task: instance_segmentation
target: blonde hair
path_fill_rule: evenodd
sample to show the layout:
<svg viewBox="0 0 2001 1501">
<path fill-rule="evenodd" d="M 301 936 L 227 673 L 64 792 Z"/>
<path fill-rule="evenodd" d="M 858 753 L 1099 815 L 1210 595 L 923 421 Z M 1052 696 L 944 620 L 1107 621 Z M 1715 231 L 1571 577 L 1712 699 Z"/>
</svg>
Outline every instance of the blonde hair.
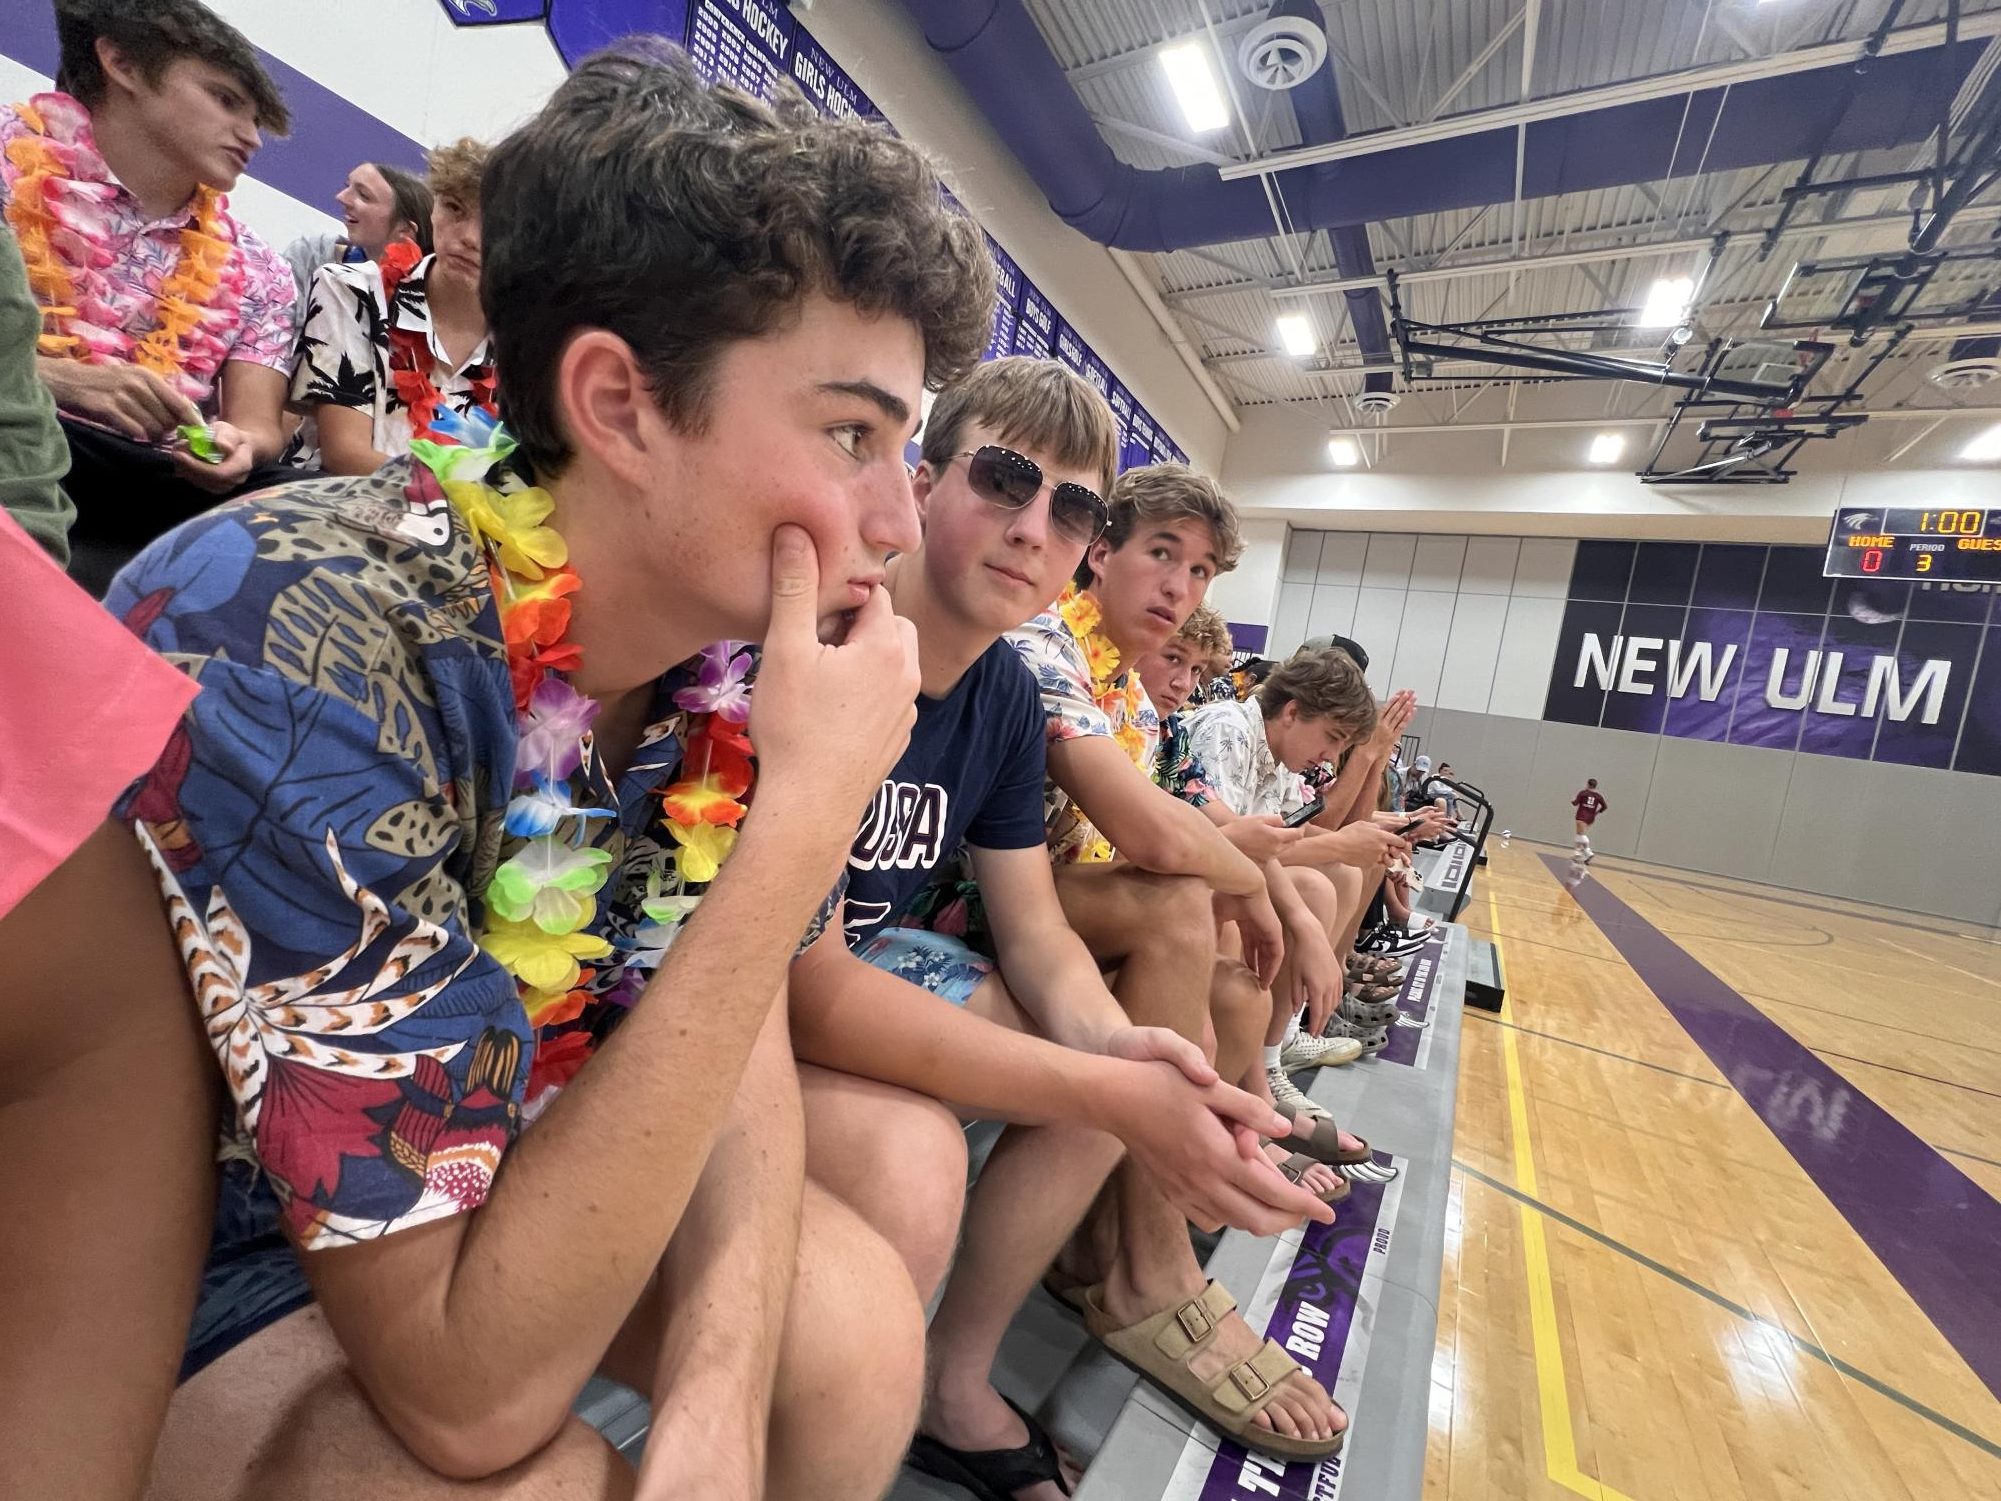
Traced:
<svg viewBox="0 0 2001 1501">
<path fill-rule="evenodd" d="M 468 212 L 476 213 L 479 207 L 481 178 L 490 148 L 485 144 L 469 137 L 463 137 L 453 143 L 432 148 L 427 154 L 426 182 L 434 198 L 451 198 Z"/>
<path fill-rule="evenodd" d="M 1234 505 L 1212 480 L 1185 465 L 1169 463 L 1129 469 L 1118 477 L 1109 494 L 1110 521 L 1104 538 L 1116 552 L 1139 530 L 1142 523 L 1158 524 L 1190 518 L 1204 523 L 1210 531 L 1218 574 L 1233 570 L 1244 548 Z M 1087 587 L 1094 581 L 1087 559 L 1079 565 L 1076 582 Z"/>
<path fill-rule="evenodd" d="M 1219 611 L 1206 603 L 1197 607 L 1177 633 L 1176 639 L 1190 644 L 1205 652 L 1209 677 L 1219 676 L 1229 670 L 1233 649 L 1233 642 L 1227 625 Z"/>
<path fill-rule="evenodd" d="M 1117 473 L 1118 443 L 1115 418 L 1103 397 L 1081 377 L 1053 360 L 1013 356 L 982 363 L 964 378 L 940 392 L 927 418 L 922 446 L 923 460 L 941 471 L 962 448 L 965 431 L 974 425 L 989 428 L 1001 444 L 1038 449 L 1066 467 L 1089 470 L 1096 478 L 1100 496 L 1111 490 Z"/>
</svg>

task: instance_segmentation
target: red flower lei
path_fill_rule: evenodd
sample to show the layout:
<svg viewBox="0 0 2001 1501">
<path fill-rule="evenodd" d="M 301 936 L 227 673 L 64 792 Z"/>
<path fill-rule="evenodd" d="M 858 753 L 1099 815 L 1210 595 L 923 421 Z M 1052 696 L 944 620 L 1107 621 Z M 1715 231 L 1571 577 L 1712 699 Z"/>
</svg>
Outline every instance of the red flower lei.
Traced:
<svg viewBox="0 0 2001 1501">
<path fill-rule="evenodd" d="M 423 257 L 421 249 L 410 241 L 398 241 L 385 248 L 378 263 L 383 279 L 385 307 L 389 309 L 387 332 L 390 346 L 389 373 L 398 399 L 408 413 L 413 438 L 438 439 L 432 427 L 442 397 L 431 375 L 435 363 L 426 332 L 397 326 L 393 313 L 395 292 Z M 490 362 L 471 378 L 474 404 L 490 415 L 497 415 L 497 378 Z"/>
</svg>

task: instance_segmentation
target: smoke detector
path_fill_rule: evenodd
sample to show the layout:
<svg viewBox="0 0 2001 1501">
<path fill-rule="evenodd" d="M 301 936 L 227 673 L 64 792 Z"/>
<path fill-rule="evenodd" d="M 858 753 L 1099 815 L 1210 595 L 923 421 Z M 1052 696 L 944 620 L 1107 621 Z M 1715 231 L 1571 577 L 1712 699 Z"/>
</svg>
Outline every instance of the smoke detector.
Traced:
<svg viewBox="0 0 2001 1501">
<path fill-rule="evenodd" d="M 1399 404 L 1400 397 L 1393 391 L 1364 391 L 1349 397 L 1351 406 L 1358 411 L 1367 414 L 1387 414 Z"/>
<path fill-rule="evenodd" d="M 1309 20 L 1293 17 L 1273 17 L 1258 24 L 1245 35 L 1238 49 L 1239 70 L 1252 84 L 1269 91 L 1287 91 L 1299 85 L 1324 64 L 1329 46 L 1324 32 Z"/>
<path fill-rule="evenodd" d="M 1932 367 L 1927 373 L 1928 379 L 1938 387 L 1949 390 L 1965 390 L 1984 386 L 2001 377 L 2001 359 L 1994 356 L 1980 356 L 1947 361 Z"/>
</svg>

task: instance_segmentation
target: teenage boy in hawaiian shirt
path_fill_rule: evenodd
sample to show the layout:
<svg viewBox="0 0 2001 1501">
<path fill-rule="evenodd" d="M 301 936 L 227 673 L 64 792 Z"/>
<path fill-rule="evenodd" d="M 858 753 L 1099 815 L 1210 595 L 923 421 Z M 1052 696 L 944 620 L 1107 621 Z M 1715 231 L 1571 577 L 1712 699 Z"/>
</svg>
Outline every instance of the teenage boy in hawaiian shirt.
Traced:
<svg viewBox="0 0 2001 1501">
<path fill-rule="evenodd" d="M 287 263 L 221 204 L 261 145 L 263 132 L 290 129 L 285 103 L 245 37 L 196 0 L 149 0 L 144 4 L 57 0 L 58 90 L 0 110 L 0 202 L 28 253 L 33 289 L 48 315 L 38 372 L 56 399 L 73 460 L 66 488 L 77 509 L 75 575 L 100 594 L 113 568 L 146 541 L 226 495 L 288 477 L 274 467 L 285 442 L 282 414 L 293 351 L 296 292 Z M 162 293 L 187 281 L 189 235 L 206 227 L 221 258 L 212 276 L 200 278 L 194 329 L 168 341 L 165 362 L 145 346 L 162 323 Z M 207 463 L 175 436 L 178 426 L 207 423 L 220 459 Z M 92 300 L 78 298 L 82 248 L 108 257 Z M 56 170 L 44 177 L 35 158 L 46 149 Z"/>
<path fill-rule="evenodd" d="M 1061 599 L 1008 637 L 1035 677 L 1042 699 L 1049 773 L 1044 828 L 1065 915 L 1101 966 L 1118 971 L 1111 986 L 1129 1015 L 1140 1009 L 1186 1036 L 1213 1037 L 1216 1066 L 1223 1078 L 1243 1078 L 1257 1061 L 1270 1010 L 1264 991 L 1283 957 L 1283 930 L 1260 863 L 1294 840 L 1293 832 L 1255 825 L 1243 849 L 1200 812 L 1152 781 L 1160 722 L 1134 669 L 1139 660 L 1172 639 L 1219 573 L 1233 567 L 1242 549 L 1235 509 L 1213 482 L 1184 465 L 1127 470 L 1111 489 L 1108 530 L 1090 546 Z M 1064 1278 L 1103 1286 L 1104 1305 L 1092 1315 L 1093 1329 L 1106 1330 L 1203 1293 L 1200 1274 L 1185 1256 L 1170 1253 L 1163 1222 L 1171 1211 L 1145 1172 L 1130 1160 L 1120 1167 L 1100 1210 L 1058 1261 Z M 1342 1432 L 1346 1416 L 1318 1387 L 1296 1375 L 1313 1435 Z M 1235 924 L 1245 962 L 1217 957 L 1218 924 Z"/>
<path fill-rule="evenodd" d="M 890 564 L 891 600 L 916 629 L 923 686 L 912 744 L 884 784 L 850 855 L 843 936 L 831 930 L 792 967 L 792 1021 L 807 1106 L 808 1168 L 897 1245 L 927 1299 L 951 1262 L 964 1202 L 965 1240 L 931 1327 L 927 1399 L 914 1458 L 949 1478 L 964 1465 L 998 1476 L 1036 1452 L 1044 1482 L 1016 1493 L 1038 1501 L 1059 1473 L 1054 1453 L 989 1383 L 1001 1336 L 1128 1146 L 1153 1186 L 1146 1217 L 1128 1221 L 1130 1235 L 1156 1237 L 1155 1259 L 1176 1262 L 1181 1284 L 1135 1312 L 1121 1287 L 1122 1325 L 1203 1289 L 1184 1220 L 1274 1233 L 1322 1210 L 1312 1197 L 1238 1152 L 1232 1129 L 1284 1134 L 1268 1106 L 1221 1083 L 1202 1051 L 1199 1025 L 1178 1034 L 1152 996 L 1124 1011 L 1064 915 L 1043 841 L 1044 719 L 1034 680 L 1002 637 L 1054 600 L 1103 526 L 1116 459 L 1115 421 L 1101 396 L 1057 363 L 1015 358 L 988 363 L 940 396 L 929 414 L 915 487 L 925 524 L 923 546 Z M 988 941 L 978 950 L 958 936 L 891 923 L 927 882 L 954 871 L 963 847 L 975 878 Z M 1010 1121 L 968 1199 L 961 1121 L 941 1100 L 980 1118 Z M 1325 1397 L 1301 1377 L 1273 1401 L 1283 1431 L 1311 1432 Z M 850 1151 L 859 1121 L 889 1122 L 894 1151 L 875 1158 Z M 1233 1362 L 1258 1354 L 1263 1340 L 1232 1318 L 1217 1348 Z"/>
<path fill-rule="evenodd" d="M 1238 814 L 1289 817 L 1308 807 L 1315 797 L 1301 772 L 1334 759 L 1375 733 L 1378 708 L 1362 672 L 1345 652 L 1303 650 L 1279 666 L 1249 700 L 1208 705 L 1189 716 L 1189 743 L 1206 768 L 1212 799 Z M 1378 1007 L 1395 1002 L 1395 987 L 1373 962 L 1342 953 L 1342 933 L 1363 899 L 1365 859 L 1375 868 L 1404 848 L 1391 832 L 1366 821 L 1338 833 L 1309 826 L 1309 836 L 1282 854 L 1280 874 L 1312 917 L 1311 931 L 1289 934 L 1288 969 L 1300 955 L 1310 956 L 1314 969 L 1281 975 L 1264 1050 L 1265 1081 L 1282 1108 L 1312 1108 L 1286 1075 L 1322 1065 L 1352 1061 L 1376 1030 L 1320 1036 L 1338 1006 L 1347 1018 L 1352 1003 Z"/>
<path fill-rule="evenodd" d="M 922 1387 L 923 1309 L 897 1255 L 851 1211 L 804 1178 L 801 1108 L 783 1002 L 787 967 L 839 876 L 861 811 L 905 745 L 918 681 L 912 639 L 881 588 L 885 558 L 920 541 L 903 453 L 924 391 L 973 367 L 989 334 L 994 275 L 976 226 L 949 210 L 917 150 L 878 129 L 706 87 L 679 50 L 641 39 L 585 61 L 487 165 L 483 286 L 518 454 L 478 433 L 427 468 L 406 457 L 369 476 L 298 483 L 207 514 L 157 542 L 120 575 L 109 605 L 202 684 L 181 731 L 127 809 L 160 869 L 184 957 L 235 1100 L 221 1206 L 189 1360 L 157 1453 L 155 1495 L 456 1496 L 456 1482 L 492 1477 L 484 1495 L 626 1495 L 635 1477 L 569 1408 L 599 1370 L 649 1394 L 654 1419 L 637 1493 L 664 1498 L 875 1498 L 886 1488 L 913 1428 Z M 583 926 L 506 917 L 496 867 L 555 806 L 604 809 L 576 856 L 603 889 L 557 903 Z M 705 653 L 700 676 L 676 666 L 723 637 L 765 641 L 748 727 L 759 759 L 739 837 L 706 817 L 662 828 L 663 790 L 710 812 L 729 802 L 725 716 L 743 707 L 734 650 Z M 519 735 L 513 673 L 597 702 L 589 737 L 560 740 L 568 768 L 509 801 L 532 743 Z M 701 711 L 714 754 L 683 769 L 687 715 Z M 566 555 L 563 587 L 526 581 Z"/>
</svg>

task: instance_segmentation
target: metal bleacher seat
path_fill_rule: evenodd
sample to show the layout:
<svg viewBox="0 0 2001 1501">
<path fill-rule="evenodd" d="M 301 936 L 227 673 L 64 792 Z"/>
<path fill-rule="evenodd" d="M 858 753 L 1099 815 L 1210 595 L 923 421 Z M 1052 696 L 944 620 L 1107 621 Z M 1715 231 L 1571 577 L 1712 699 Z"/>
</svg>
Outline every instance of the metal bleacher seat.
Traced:
<svg viewBox="0 0 2001 1501">
<path fill-rule="evenodd" d="M 1088 1338 L 1076 1316 L 1038 1289 L 1002 1342 L 995 1384 L 1039 1415 L 1059 1442 L 1090 1463 L 1078 1501 L 1192 1501 L 1206 1493 L 1311 1498 L 1328 1494 L 1334 1476 L 1342 1475 L 1346 1494 L 1378 1501 L 1415 1501 L 1421 1489 L 1453 1133 L 1460 1027 L 1470 942 L 1463 928 L 1442 926 L 1440 937 L 1412 958 L 1390 1043 L 1381 1055 L 1303 1079 L 1308 1094 L 1403 1170 L 1388 1186 L 1356 1184 L 1334 1227 L 1315 1226 L 1270 1240 L 1235 1231 L 1197 1240 L 1210 1274 L 1230 1289 L 1252 1324 L 1288 1346 L 1332 1391 L 1351 1416 L 1353 1434 L 1340 1457 L 1319 1467 L 1254 1459 L 1164 1399 Z M 636 1395 L 594 1380 L 577 1409 L 636 1462 L 648 1416 Z M 892 1501 L 956 1501 L 963 1493 L 905 1470 L 891 1493 Z M 998 1128 L 969 1127 L 974 1176 Z"/>
</svg>

